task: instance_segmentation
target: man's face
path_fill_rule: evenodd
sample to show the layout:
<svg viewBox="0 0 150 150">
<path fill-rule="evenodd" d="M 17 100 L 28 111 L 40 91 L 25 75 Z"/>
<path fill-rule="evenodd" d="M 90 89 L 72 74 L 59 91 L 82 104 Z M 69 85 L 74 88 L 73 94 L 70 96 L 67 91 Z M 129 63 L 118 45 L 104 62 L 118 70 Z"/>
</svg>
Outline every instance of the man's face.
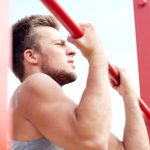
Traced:
<svg viewBox="0 0 150 150">
<path fill-rule="evenodd" d="M 76 79 L 75 69 L 73 57 L 75 55 L 75 51 L 70 48 L 67 44 L 67 42 L 62 39 L 59 33 L 56 29 L 49 27 L 39 27 L 35 30 L 40 36 L 39 41 L 41 48 L 41 71 L 46 74 L 52 77 L 56 82 L 62 86 L 62 85 L 75 81 Z"/>
</svg>

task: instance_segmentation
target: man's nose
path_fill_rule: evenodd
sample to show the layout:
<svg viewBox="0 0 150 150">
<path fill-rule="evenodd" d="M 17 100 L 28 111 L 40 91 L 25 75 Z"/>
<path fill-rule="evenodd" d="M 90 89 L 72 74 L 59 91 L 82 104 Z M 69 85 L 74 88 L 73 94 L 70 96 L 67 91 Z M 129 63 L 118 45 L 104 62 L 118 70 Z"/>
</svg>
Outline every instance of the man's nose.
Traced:
<svg viewBox="0 0 150 150">
<path fill-rule="evenodd" d="M 69 46 L 67 46 L 66 54 L 73 57 L 74 56 L 76 55 L 76 51 L 72 48 Z"/>
</svg>

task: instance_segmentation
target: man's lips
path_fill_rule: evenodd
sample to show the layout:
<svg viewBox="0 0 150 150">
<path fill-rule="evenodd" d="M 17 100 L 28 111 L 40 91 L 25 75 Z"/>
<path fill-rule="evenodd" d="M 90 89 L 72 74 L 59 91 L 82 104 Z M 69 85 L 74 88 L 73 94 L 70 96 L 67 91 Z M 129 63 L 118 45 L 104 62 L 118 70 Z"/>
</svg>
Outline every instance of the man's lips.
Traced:
<svg viewBox="0 0 150 150">
<path fill-rule="evenodd" d="M 70 59 L 72 60 L 68 60 L 68 63 L 72 65 L 71 66 L 75 69 L 74 60 Z"/>
<path fill-rule="evenodd" d="M 68 63 L 72 63 L 73 65 L 74 61 L 75 60 L 68 60 Z"/>
</svg>

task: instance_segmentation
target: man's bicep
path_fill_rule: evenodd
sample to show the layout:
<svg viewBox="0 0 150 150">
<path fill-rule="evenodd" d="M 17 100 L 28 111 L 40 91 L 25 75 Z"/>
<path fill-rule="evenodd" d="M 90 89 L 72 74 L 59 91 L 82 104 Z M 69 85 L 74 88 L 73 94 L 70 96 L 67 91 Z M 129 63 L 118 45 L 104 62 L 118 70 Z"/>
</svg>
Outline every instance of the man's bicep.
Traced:
<svg viewBox="0 0 150 150">
<path fill-rule="evenodd" d="M 107 149 L 112 150 L 125 150 L 124 145 L 123 147 L 123 142 L 120 141 L 114 134 L 110 133 L 108 146 L 109 148 Z"/>
</svg>

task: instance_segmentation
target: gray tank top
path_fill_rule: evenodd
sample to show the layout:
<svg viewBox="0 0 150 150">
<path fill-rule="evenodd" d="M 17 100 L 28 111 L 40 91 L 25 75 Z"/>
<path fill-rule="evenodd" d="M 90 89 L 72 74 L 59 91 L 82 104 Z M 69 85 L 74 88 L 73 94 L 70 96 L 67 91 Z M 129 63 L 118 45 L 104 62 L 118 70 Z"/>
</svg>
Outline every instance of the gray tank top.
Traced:
<svg viewBox="0 0 150 150">
<path fill-rule="evenodd" d="M 55 145 L 45 138 L 43 137 L 44 138 L 40 138 L 40 139 L 29 142 L 24 142 L 20 141 L 12 140 L 11 149 L 14 150 L 63 150 L 63 149 Z"/>
</svg>

